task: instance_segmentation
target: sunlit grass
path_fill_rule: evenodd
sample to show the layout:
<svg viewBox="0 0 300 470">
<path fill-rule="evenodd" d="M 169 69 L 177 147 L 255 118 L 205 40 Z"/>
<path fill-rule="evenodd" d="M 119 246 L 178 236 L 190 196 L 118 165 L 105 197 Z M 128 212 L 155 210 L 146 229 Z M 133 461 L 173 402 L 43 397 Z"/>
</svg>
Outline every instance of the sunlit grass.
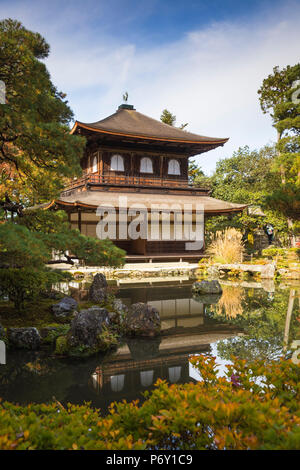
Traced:
<svg viewBox="0 0 300 470">
<path fill-rule="evenodd" d="M 241 262 L 244 249 L 244 244 L 242 240 L 242 233 L 237 230 L 233 228 L 226 228 L 224 232 L 217 231 L 207 251 L 211 255 L 213 262 L 228 264 Z"/>
</svg>

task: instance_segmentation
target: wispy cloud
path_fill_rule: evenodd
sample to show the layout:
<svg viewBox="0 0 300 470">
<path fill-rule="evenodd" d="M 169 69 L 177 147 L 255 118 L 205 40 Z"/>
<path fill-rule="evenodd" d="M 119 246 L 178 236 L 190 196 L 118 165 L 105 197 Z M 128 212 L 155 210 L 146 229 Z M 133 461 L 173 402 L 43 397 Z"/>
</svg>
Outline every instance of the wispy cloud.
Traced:
<svg viewBox="0 0 300 470">
<path fill-rule="evenodd" d="M 214 150 L 198 158 L 204 169 L 211 171 L 219 158 L 230 155 L 239 146 L 247 144 L 255 148 L 267 143 L 275 136 L 269 116 L 263 115 L 259 107 L 257 91 L 263 79 L 270 73 L 275 65 L 283 66 L 299 62 L 300 31 L 299 27 L 300 11 L 300 2 L 285 2 L 261 16 L 261 11 L 250 21 L 240 20 L 216 22 L 181 35 L 176 41 L 140 46 L 144 42 L 120 39 L 117 30 L 115 35 L 108 34 L 107 30 L 94 26 L 92 14 L 101 16 L 101 4 L 95 6 L 94 2 L 88 2 L 80 12 L 72 7 L 69 18 L 64 8 L 59 16 L 57 8 L 52 10 L 50 22 L 36 13 L 33 18 L 24 7 L 15 10 L 26 26 L 38 30 L 47 37 L 52 47 L 52 53 L 47 63 L 54 81 L 60 89 L 68 93 L 69 100 L 78 120 L 89 122 L 94 121 L 114 112 L 125 90 L 129 91 L 129 100 L 141 112 L 158 119 L 162 110 L 165 106 L 178 116 L 178 124 L 188 122 L 190 131 L 205 135 L 231 138 L 224 148 Z M 56 10 L 57 18 L 52 17 Z"/>
</svg>

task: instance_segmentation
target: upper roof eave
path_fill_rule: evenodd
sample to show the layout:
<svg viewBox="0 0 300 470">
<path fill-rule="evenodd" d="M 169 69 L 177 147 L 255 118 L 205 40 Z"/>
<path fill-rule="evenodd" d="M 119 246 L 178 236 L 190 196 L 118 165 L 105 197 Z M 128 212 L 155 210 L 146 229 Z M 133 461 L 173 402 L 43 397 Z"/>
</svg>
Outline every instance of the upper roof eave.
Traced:
<svg viewBox="0 0 300 470">
<path fill-rule="evenodd" d="M 77 128 L 82 128 L 96 133 L 112 135 L 132 138 L 144 140 L 148 140 L 162 142 L 168 142 L 188 144 L 203 145 L 201 144 L 214 145 L 224 145 L 230 138 L 224 138 L 213 140 L 198 140 L 200 141 L 185 139 L 178 139 L 161 137 L 144 135 L 118 132 L 101 129 L 96 128 L 86 124 L 79 121 L 76 121 L 73 127 L 69 133 L 74 134 Z"/>
</svg>

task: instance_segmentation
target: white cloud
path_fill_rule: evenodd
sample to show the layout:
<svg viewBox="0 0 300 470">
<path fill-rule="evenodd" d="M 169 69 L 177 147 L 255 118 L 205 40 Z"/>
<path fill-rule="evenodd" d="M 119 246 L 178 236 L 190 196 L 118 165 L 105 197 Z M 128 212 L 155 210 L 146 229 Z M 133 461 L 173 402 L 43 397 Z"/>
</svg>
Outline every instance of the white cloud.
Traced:
<svg viewBox="0 0 300 470">
<path fill-rule="evenodd" d="M 125 90 L 129 91 L 129 100 L 141 112 L 158 119 L 163 108 L 167 108 L 177 116 L 178 124 L 188 122 L 188 130 L 204 135 L 220 137 L 230 137 L 230 141 L 224 147 L 199 156 L 198 160 L 205 170 L 212 171 L 218 158 L 231 155 L 239 146 L 248 144 L 253 148 L 260 147 L 276 137 L 269 117 L 261 113 L 257 91 L 265 77 L 270 73 L 274 65 L 285 66 L 299 61 L 300 31 L 299 27 L 300 3 L 291 2 L 271 11 L 263 17 L 257 11 L 257 19 L 242 23 L 236 22 L 216 23 L 189 33 L 175 42 L 141 49 L 138 43 L 120 43 L 117 33 L 115 39 L 104 34 L 95 35 L 89 25 L 90 19 L 85 8 L 81 28 L 71 34 L 69 27 L 64 31 L 63 24 L 68 22 L 68 17 L 63 10 L 57 23 L 39 23 L 35 16 L 35 29 L 43 33 L 52 45 L 52 53 L 47 62 L 55 84 L 68 94 L 70 103 L 78 120 L 90 122 L 103 118 L 115 111 Z M 72 25 L 81 24 L 73 11 Z M 30 15 L 23 13 L 25 26 L 32 27 L 24 19 Z"/>
</svg>

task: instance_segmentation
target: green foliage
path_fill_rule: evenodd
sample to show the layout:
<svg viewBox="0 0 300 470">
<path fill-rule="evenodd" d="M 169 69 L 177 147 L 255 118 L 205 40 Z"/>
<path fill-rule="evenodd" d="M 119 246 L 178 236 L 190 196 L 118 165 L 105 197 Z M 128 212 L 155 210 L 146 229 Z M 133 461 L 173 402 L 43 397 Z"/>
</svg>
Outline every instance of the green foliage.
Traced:
<svg viewBox="0 0 300 470">
<path fill-rule="evenodd" d="M 208 244 L 212 236 L 216 231 L 221 231 L 228 227 L 232 227 L 243 231 L 247 234 L 252 234 L 257 229 L 262 229 L 266 223 L 270 223 L 275 227 L 276 235 L 283 243 L 287 243 L 287 235 L 289 230 L 286 218 L 280 213 L 276 207 L 270 209 L 267 204 L 268 195 L 277 189 L 280 184 L 280 177 L 273 169 L 274 164 L 276 157 L 276 153 L 274 147 L 266 146 L 258 151 L 256 150 L 251 151 L 248 146 L 244 146 L 233 153 L 232 157 L 218 161 L 214 174 L 210 177 L 199 175 L 195 177 L 194 183 L 199 186 L 209 186 L 211 190 L 211 196 L 215 198 L 235 203 L 255 205 L 260 207 L 266 216 L 252 215 L 246 211 L 233 216 L 222 216 L 208 217 L 206 221 L 206 237 Z"/>
<path fill-rule="evenodd" d="M 13 223 L 8 222 L 0 225 L 0 267 L 19 267 L 32 266 L 36 268 L 41 267 L 45 262 L 51 258 L 51 253 L 49 249 L 37 235 L 31 232 L 24 227 Z"/>
<path fill-rule="evenodd" d="M 293 66 L 288 66 L 280 70 L 279 67 L 274 67 L 272 74 L 265 78 L 259 91 L 261 107 L 264 113 L 270 113 L 273 123 L 278 135 L 277 150 L 277 155 L 274 164 L 274 170 L 281 179 L 280 183 L 268 197 L 267 202 L 271 208 L 275 208 L 280 211 L 286 216 L 293 220 L 300 220 L 300 107 L 297 90 L 299 89 L 300 69 L 300 63 Z"/>
<path fill-rule="evenodd" d="M 45 298 L 42 295 L 37 298 L 28 300 L 24 302 L 24 309 L 22 312 L 22 316 L 16 309 L 13 302 L 4 301 L 0 301 L 0 310 L 1 324 L 6 327 L 19 327 L 34 326 L 38 328 L 42 328 L 50 326 L 58 326 L 58 323 L 53 323 L 53 315 L 51 307 L 55 301 L 53 299 Z"/>
<path fill-rule="evenodd" d="M 17 311 L 24 310 L 26 300 L 29 301 L 36 300 L 38 295 L 43 291 L 51 288 L 52 284 L 65 281 L 71 278 L 70 274 L 61 271 L 57 271 L 44 268 L 37 269 L 32 267 L 24 267 L 22 268 L 14 268 L 0 269 L 0 282 L 2 295 L 8 296 L 9 300 L 13 302 Z"/>
<path fill-rule="evenodd" d="M 136 401 L 130 403 L 124 402 L 111 404 L 108 416 L 101 417 L 99 411 L 93 409 L 87 404 L 81 406 L 69 404 L 65 407 L 58 402 L 47 405 L 37 405 L 33 404 L 23 407 L 6 402 L 0 405 L 1 424 L 0 439 L 0 449 L 7 450 L 37 449 L 42 450 L 60 449 L 81 450 L 96 449 L 100 450 L 153 449 L 171 450 L 248 449 L 300 449 L 300 368 L 290 361 L 282 360 L 265 365 L 262 361 L 247 363 L 243 360 L 235 360 L 232 365 L 227 366 L 226 377 L 218 377 L 215 359 L 200 355 L 191 358 L 191 363 L 201 373 L 202 381 L 195 383 L 169 385 L 164 381 L 157 381 L 155 391 L 145 394 L 146 401 L 141 405 Z"/>
<path fill-rule="evenodd" d="M 175 126 L 176 118 L 176 116 L 166 109 L 164 109 L 161 114 L 160 119 L 163 123 L 173 126 Z M 181 126 L 178 127 L 183 130 L 184 129 L 187 127 L 188 123 L 187 123 L 179 125 Z"/>
<path fill-rule="evenodd" d="M 195 182 L 197 178 L 201 178 L 205 177 L 203 170 L 196 164 L 195 160 L 190 160 L 188 166 L 188 172 L 189 182 L 192 184 L 196 184 Z"/>
<path fill-rule="evenodd" d="M 57 324 L 53 329 L 49 329 L 48 335 L 44 338 L 43 339 L 43 343 L 48 344 L 56 343 L 56 347 L 59 347 L 56 341 L 59 337 L 63 337 L 66 335 L 70 328 L 70 326 L 69 324 L 63 325 L 59 325 Z"/>
<path fill-rule="evenodd" d="M 6 85 L 6 104 L 0 106 L 0 145 L 1 149 L 0 158 L 2 169 L 0 184 L 0 193 L 4 190 L 26 205 L 46 201 L 57 196 L 64 185 L 64 178 L 79 175 L 81 171 L 79 162 L 85 143 L 84 138 L 70 134 L 68 124 L 73 118 L 73 114 L 66 101 L 63 93 L 58 91 L 51 81 L 50 75 L 43 61 L 49 54 L 49 46 L 41 35 L 28 30 L 19 22 L 11 19 L 0 21 L 0 78 Z"/>
<path fill-rule="evenodd" d="M 258 151 L 254 150 L 250 151 L 249 146 L 241 147 L 230 157 L 219 161 L 216 166 L 216 170 L 212 178 L 213 197 L 232 202 L 239 203 L 264 205 L 265 197 L 271 190 L 275 188 L 279 181 L 271 172 L 272 165 L 275 157 L 275 152 L 273 147 L 267 146 Z"/>
<path fill-rule="evenodd" d="M 68 350 L 67 337 L 66 335 L 61 335 L 56 338 L 55 354 L 59 355 L 63 355 L 67 353 Z"/>
<path fill-rule="evenodd" d="M 169 125 L 174 126 L 176 121 L 176 116 L 171 113 L 171 112 L 166 109 L 165 108 L 162 112 L 161 117 L 160 115 L 160 120 L 164 123 Z"/>
<path fill-rule="evenodd" d="M 261 251 L 263 256 L 272 257 L 270 258 L 280 255 L 284 255 L 285 253 L 285 249 L 281 248 L 271 247 L 273 248 L 267 248 Z"/>
<path fill-rule="evenodd" d="M 189 160 L 188 173 L 189 183 L 190 183 L 194 186 L 201 187 L 199 188 L 211 189 L 212 185 L 211 177 L 207 177 L 204 173 L 202 169 L 195 163 L 195 160 L 191 160 L 190 162 Z"/>
<path fill-rule="evenodd" d="M 99 337 L 99 339 L 102 345 L 102 350 L 106 350 L 118 345 L 118 335 L 114 333 L 104 325 L 102 327 L 102 332 Z"/>
<path fill-rule="evenodd" d="M 95 266 L 113 266 L 118 267 L 124 264 L 125 251 L 115 246 L 109 239 L 101 240 L 81 234 L 79 230 L 75 229 L 70 229 L 65 211 L 55 211 L 33 210 L 28 212 L 21 218 L 17 221 L 28 228 L 37 237 L 42 240 L 45 245 L 50 251 L 54 250 L 58 255 L 65 256 L 68 261 L 72 263 L 72 259 L 78 259 L 83 261 L 87 264 Z M 49 262 L 51 257 L 47 257 Z"/>
<path fill-rule="evenodd" d="M 43 290 L 50 289 L 52 285 L 72 277 L 60 271 L 46 269 L 45 263 L 50 263 L 53 250 L 60 255 L 65 255 L 71 264 L 74 257 L 96 266 L 100 265 L 119 266 L 123 264 L 125 252 L 117 247 L 109 240 L 100 240 L 82 235 L 78 230 L 70 230 L 61 213 L 55 214 L 50 213 L 48 218 L 44 216 L 45 212 L 40 212 L 38 216 L 32 218 L 28 215 L 20 219 L 23 225 L 16 224 L 9 222 L 0 225 L 0 274 L 2 294 L 8 295 L 9 299 L 14 302 L 17 310 L 23 310 L 25 300 L 37 297 Z"/>
</svg>

